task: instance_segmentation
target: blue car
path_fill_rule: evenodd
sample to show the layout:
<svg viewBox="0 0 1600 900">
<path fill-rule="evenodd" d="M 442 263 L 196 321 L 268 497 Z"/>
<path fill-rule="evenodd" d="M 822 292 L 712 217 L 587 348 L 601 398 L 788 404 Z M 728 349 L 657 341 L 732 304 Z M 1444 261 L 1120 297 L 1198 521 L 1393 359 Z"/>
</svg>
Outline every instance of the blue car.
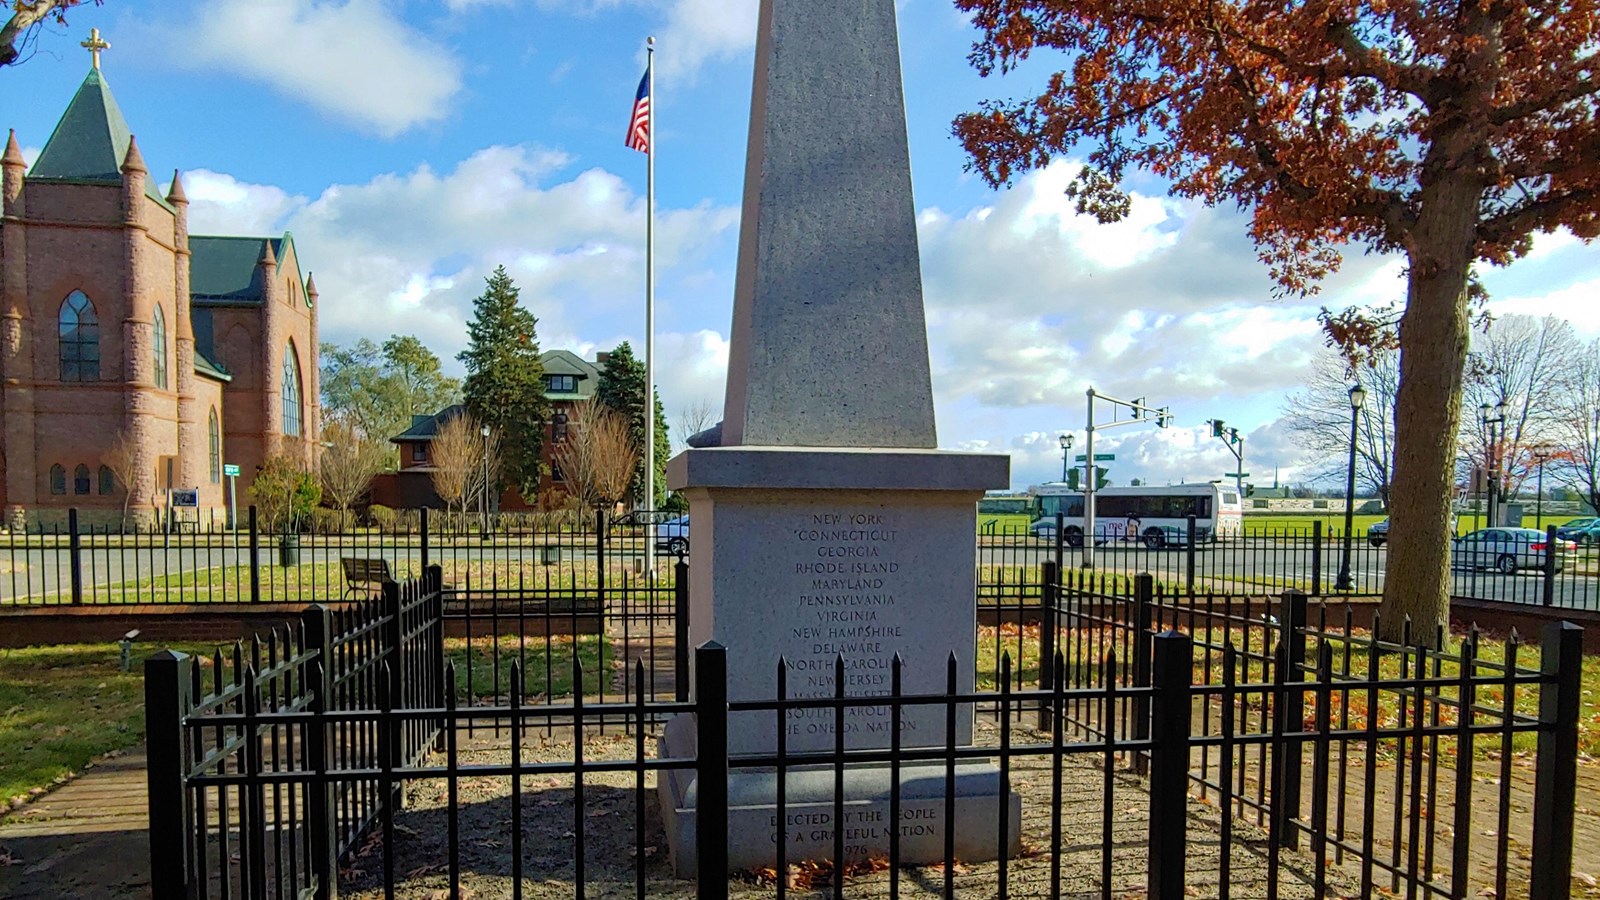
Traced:
<svg viewBox="0 0 1600 900">
<path fill-rule="evenodd" d="M 665 521 L 655 526 L 655 549 L 659 552 L 663 552 L 681 556 L 687 554 L 689 547 L 689 515 L 685 514 Z"/>
</svg>

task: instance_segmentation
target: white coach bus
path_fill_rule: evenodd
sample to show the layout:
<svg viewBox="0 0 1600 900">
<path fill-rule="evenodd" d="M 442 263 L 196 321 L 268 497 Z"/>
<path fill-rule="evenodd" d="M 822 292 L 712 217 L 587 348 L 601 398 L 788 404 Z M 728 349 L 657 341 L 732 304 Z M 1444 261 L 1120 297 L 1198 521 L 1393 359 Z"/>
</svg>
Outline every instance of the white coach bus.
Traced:
<svg viewBox="0 0 1600 900">
<path fill-rule="evenodd" d="M 1242 501 L 1236 488 L 1213 483 L 1162 486 L 1108 487 L 1096 490 L 1095 543 L 1138 542 L 1152 549 L 1185 544 L 1187 540 L 1187 518 L 1194 515 L 1196 543 L 1233 539 L 1242 532 Z M 1065 542 L 1072 546 L 1082 546 L 1084 531 L 1084 493 L 1061 482 L 1034 485 L 1028 490 L 1032 500 L 1030 533 L 1041 539 L 1055 540 L 1056 516 L 1061 513 Z"/>
</svg>

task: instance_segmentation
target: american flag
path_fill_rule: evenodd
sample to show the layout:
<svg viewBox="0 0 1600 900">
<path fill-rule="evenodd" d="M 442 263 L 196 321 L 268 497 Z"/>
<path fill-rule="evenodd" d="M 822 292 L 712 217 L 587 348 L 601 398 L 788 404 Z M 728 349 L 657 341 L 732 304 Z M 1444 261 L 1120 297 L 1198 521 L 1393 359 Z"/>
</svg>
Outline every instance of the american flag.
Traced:
<svg viewBox="0 0 1600 900">
<path fill-rule="evenodd" d="M 651 116 L 650 75 L 648 71 L 641 80 L 626 138 L 626 145 L 631 148 L 640 152 L 649 153 L 651 140 Z"/>
</svg>

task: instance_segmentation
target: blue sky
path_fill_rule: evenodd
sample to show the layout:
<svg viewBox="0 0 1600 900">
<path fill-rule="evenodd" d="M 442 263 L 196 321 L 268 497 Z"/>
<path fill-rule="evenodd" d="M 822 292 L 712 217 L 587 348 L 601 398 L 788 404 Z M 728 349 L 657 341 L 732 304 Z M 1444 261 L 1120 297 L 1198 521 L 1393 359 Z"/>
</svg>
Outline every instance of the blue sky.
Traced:
<svg viewBox="0 0 1600 900">
<path fill-rule="evenodd" d="M 318 276 L 324 341 L 417 333 L 454 368 L 471 302 L 492 266 L 505 263 L 540 322 L 541 344 L 587 353 L 643 337 L 644 157 L 622 146 L 647 34 L 658 36 L 658 380 L 670 420 L 697 400 L 721 407 L 750 98 L 756 0 L 109 0 L 74 11 L 69 27 L 43 33 L 28 63 L 5 72 L 0 125 L 13 128 L 31 160 L 89 67 L 79 43 L 96 26 L 112 44 L 103 69 L 154 174 L 182 168 L 196 233 L 295 233 L 305 266 Z M 1247 467 L 1260 482 L 1279 466 L 1287 479 L 1311 470 L 1281 418 L 1319 349 L 1316 308 L 1402 296 L 1399 262 L 1353 252 L 1319 299 L 1275 300 L 1237 212 L 1168 199 L 1160 182 L 1141 177 L 1129 221 L 1106 227 L 1074 215 L 1061 194 L 1072 164 L 1065 162 L 996 193 L 966 171 L 949 122 L 984 99 L 1033 87 L 1053 60 L 1037 59 L 1019 79 L 983 81 L 965 63 L 975 33 L 948 0 L 899 0 L 901 42 L 941 445 L 1012 453 L 1015 485 L 1059 477 L 1058 433 L 1083 428 L 1085 387 L 1171 404 L 1176 427 L 1106 434 L 1119 456 L 1112 478 L 1217 478 L 1233 460 L 1202 424 L 1217 415 L 1247 432 Z M 1585 337 L 1600 336 L 1600 251 L 1561 235 L 1538 240 L 1533 258 L 1486 277 L 1497 311 L 1567 315 Z"/>
</svg>

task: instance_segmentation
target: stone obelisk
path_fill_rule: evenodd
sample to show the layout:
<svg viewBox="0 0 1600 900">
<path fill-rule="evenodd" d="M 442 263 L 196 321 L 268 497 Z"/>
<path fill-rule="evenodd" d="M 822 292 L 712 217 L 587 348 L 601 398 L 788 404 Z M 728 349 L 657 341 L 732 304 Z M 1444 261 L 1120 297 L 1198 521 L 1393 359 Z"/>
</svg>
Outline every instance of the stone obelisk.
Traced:
<svg viewBox="0 0 1600 900">
<path fill-rule="evenodd" d="M 668 483 L 691 503 L 690 638 L 694 647 L 713 639 L 727 648 L 730 700 L 775 701 L 778 660 L 785 660 L 789 698 L 834 696 L 836 660 L 843 656 L 847 696 L 888 695 L 892 658 L 902 656 L 905 694 L 943 694 L 949 655 L 958 658 L 958 690 L 972 691 L 975 648 L 976 503 L 985 490 L 1009 484 L 1009 457 L 938 451 L 937 446 L 894 0 L 762 0 L 727 389 L 720 446 L 688 450 L 669 463 Z M 903 823 L 888 823 L 889 769 L 863 766 L 848 771 L 844 822 L 834 823 L 833 769 L 790 771 L 784 788 L 790 817 L 788 860 L 828 857 L 836 828 L 846 828 L 849 856 L 860 858 L 886 851 L 890 827 L 899 827 L 904 863 L 942 859 L 945 815 L 943 767 L 902 769 Z M 998 846 L 998 816 L 1019 817 L 1019 802 L 1001 789 L 997 771 L 982 762 L 959 767 L 957 856 L 973 862 L 1016 850 Z M 775 775 L 746 769 L 730 780 L 731 867 L 770 865 L 776 856 Z M 662 777 L 661 791 L 675 868 L 692 873 L 696 792 L 686 771 Z M 831 751 L 836 739 L 831 711 L 792 709 L 783 725 L 788 753 Z M 780 728 L 773 714 L 736 713 L 730 723 L 730 754 L 773 754 Z M 885 748 L 892 743 L 890 709 L 854 709 L 843 720 L 847 748 Z M 943 746 L 947 740 L 944 707 L 904 707 L 900 740 L 904 747 Z M 692 718 L 669 723 L 664 751 L 692 756 Z M 972 710 L 958 713 L 955 742 L 971 744 Z"/>
</svg>

